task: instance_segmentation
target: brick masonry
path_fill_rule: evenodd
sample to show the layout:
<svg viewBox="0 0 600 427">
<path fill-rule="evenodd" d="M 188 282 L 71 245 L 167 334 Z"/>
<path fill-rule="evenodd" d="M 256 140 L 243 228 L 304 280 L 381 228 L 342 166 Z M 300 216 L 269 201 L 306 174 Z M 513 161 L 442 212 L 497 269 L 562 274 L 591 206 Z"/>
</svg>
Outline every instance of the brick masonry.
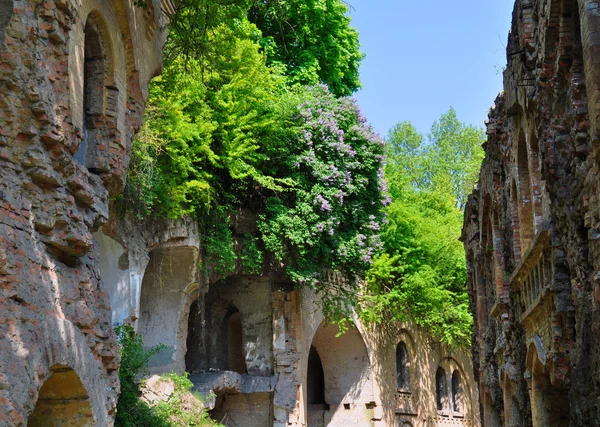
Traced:
<svg viewBox="0 0 600 427">
<path fill-rule="evenodd" d="M 488 140 L 484 145 L 486 154 L 478 183 L 467 205 L 462 239 L 466 248 L 471 306 L 476 315 L 473 349 L 475 375 L 480 387 L 484 425 L 526 426 L 559 425 L 588 426 L 597 425 L 600 418 L 600 358 L 597 351 L 600 335 L 600 244 L 600 218 L 598 190 L 600 111 L 600 7 L 596 0 L 518 0 L 514 7 L 512 27 L 507 46 L 507 67 L 504 73 L 504 92 L 497 98 L 487 123 Z"/>
<path fill-rule="evenodd" d="M 43 384 L 50 378 L 73 372 L 73 384 L 80 380 L 87 394 L 88 410 L 97 426 L 112 426 L 119 386 L 117 373 L 119 358 L 111 322 L 110 300 L 105 284 L 101 281 L 93 234 L 113 216 L 107 200 L 122 191 L 131 140 L 140 126 L 148 81 L 161 70 L 161 54 L 165 33 L 156 31 L 148 37 L 147 27 L 163 25 L 158 16 L 148 22 L 144 10 L 120 1 L 87 0 L 81 3 L 68 0 L 1 0 L 0 5 L 0 411 L 0 426 L 24 426 L 32 412 Z M 103 124 L 103 131 L 95 138 L 93 158 L 101 167 L 76 161 L 75 156 L 85 136 L 83 121 L 86 114 L 88 120 Z M 85 23 L 94 24 L 97 47 L 101 47 L 96 59 L 102 68 L 96 78 L 84 77 L 84 70 L 94 72 L 85 62 L 92 59 L 83 46 L 93 38 Z M 84 86 L 96 95 L 93 111 L 84 111 Z"/>
</svg>

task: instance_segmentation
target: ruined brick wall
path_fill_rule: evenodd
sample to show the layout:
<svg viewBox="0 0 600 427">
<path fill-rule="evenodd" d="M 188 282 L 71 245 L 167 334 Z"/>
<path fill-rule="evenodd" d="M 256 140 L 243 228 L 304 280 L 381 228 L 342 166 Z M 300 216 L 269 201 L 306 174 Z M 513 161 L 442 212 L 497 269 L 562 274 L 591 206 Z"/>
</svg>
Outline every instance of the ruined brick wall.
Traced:
<svg viewBox="0 0 600 427">
<path fill-rule="evenodd" d="M 473 353 L 476 375 L 480 388 L 484 425 L 564 425 L 587 426 L 598 425 L 600 413 L 598 380 L 600 376 L 599 340 L 600 264 L 598 192 L 599 131 L 600 47 L 600 10 L 597 0 L 517 0 L 507 50 L 507 66 L 504 76 L 504 88 L 489 116 L 485 157 L 478 184 L 466 208 L 463 236 L 467 257 L 470 298 L 475 318 Z"/>
<path fill-rule="evenodd" d="M 119 0 L 88 0 L 81 2 L 66 0 L 2 0 L 0 4 L 0 400 L 0 426 L 26 425 L 29 417 L 49 422 L 60 414 L 46 397 L 54 377 L 73 376 L 74 391 L 63 390 L 65 399 L 75 399 L 88 408 L 71 421 L 80 425 L 112 426 L 118 390 L 118 353 L 112 328 L 108 289 L 101 276 L 94 233 L 113 216 L 107 200 L 121 191 L 124 182 L 131 140 L 140 126 L 148 81 L 161 70 L 161 52 L 165 34 L 158 29 L 166 19 L 158 2 L 140 8 Z"/>
</svg>

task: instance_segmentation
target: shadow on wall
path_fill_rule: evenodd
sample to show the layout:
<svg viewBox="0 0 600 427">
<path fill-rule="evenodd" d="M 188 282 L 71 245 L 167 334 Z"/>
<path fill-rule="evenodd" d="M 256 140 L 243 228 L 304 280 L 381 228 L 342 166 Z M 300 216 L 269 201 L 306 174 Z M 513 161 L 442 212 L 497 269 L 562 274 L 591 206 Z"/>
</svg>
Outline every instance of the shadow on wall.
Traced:
<svg viewBox="0 0 600 427">
<path fill-rule="evenodd" d="M 239 310 L 234 306 L 222 300 L 213 302 L 208 306 L 211 316 L 206 319 L 198 301 L 198 299 L 191 304 L 188 323 L 187 350 L 185 361 L 186 371 L 190 373 L 201 373 L 211 369 L 225 371 L 231 371 L 240 374 L 247 373 L 244 353 L 242 319 Z M 209 325 L 208 329 L 202 326 Z M 208 334 L 206 329 L 210 330 Z"/>
</svg>

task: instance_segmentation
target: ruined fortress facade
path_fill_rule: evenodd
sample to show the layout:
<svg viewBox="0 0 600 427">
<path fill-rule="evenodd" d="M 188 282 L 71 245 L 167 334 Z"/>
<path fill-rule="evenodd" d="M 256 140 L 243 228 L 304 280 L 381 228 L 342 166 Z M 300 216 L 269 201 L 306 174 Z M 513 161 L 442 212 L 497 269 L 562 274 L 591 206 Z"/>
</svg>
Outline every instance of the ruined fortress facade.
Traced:
<svg viewBox="0 0 600 427">
<path fill-rule="evenodd" d="M 322 426 L 479 426 L 479 398 L 468 354 L 438 343 L 414 325 L 396 325 L 383 331 L 355 322 L 348 332 L 336 338 L 339 329 L 324 322 L 317 295 L 308 290 L 298 290 L 277 273 L 250 275 L 239 269 L 224 279 L 208 277 L 200 271 L 200 239 L 195 222 L 188 219 L 174 223 L 138 222 L 119 215 L 110 201 L 123 191 L 131 142 L 141 124 L 150 79 L 160 73 L 165 22 L 174 9 L 170 0 L 153 0 L 140 4 L 119 0 L 0 0 L 0 426 L 113 426 L 118 396 L 120 356 L 113 327 L 127 322 L 142 334 L 146 347 L 164 343 L 165 349 L 151 358 L 152 373 L 189 372 L 197 391 L 205 394 L 212 417 L 227 424 L 247 427 Z M 242 216 L 233 223 L 239 236 L 252 230 L 253 224 Z"/>
<path fill-rule="evenodd" d="M 478 184 L 466 208 L 463 236 L 467 257 L 470 297 L 475 319 L 473 346 L 474 368 L 479 387 L 485 426 L 600 426 L 600 196 L 600 2 L 593 0 L 517 0 L 507 50 L 508 65 L 504 73 L 504 88 L 489 116 L 485 157 Z"/>
</svg>

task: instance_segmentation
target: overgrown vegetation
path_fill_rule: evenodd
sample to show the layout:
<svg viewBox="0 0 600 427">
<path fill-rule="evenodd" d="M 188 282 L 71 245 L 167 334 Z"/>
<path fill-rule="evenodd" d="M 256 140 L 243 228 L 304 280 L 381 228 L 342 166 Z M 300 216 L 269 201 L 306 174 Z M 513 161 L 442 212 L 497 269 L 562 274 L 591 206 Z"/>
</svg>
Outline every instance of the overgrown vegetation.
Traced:
<svg viewBox="0 0 600 427">
<path fill-rule="evenodd" d="M 398 123 L 388 135 L 386 175 L 393 201 L 387 210 L 388 220 L 382 231 L 384 251 L 377 256 L 367 275 L 368 284 L 367 301 L 361 314 L 367 320 L 379 323 L 410 318 L 418 324 L 425 327 L 436 337 L 446 343 L 466 345 L 470 342 L 472 319 L 468 306 L 464 249 L 459 239 L 463 220 L 462 208 L 477 179 L 479 168 L 484 154 L 481 145 L 484 140 L 484 130 L 459 123 L 453 108 L 434 124 L 427 140 L 408 122 Z"/>
<path fill-rule="evenodd" d="M 119 375 L 121 386 L 121 392 L 118 403 L 115 425 L 119 427 L 219 427 L 219 424 L 210 419 L 203 406 L 198 404 L 199 400 L 190 400 L 192 384 L 186 375 L 167 374 L 162 377 L 165 381 L 170 381 L 174 386 L 174 391 L 167 401 L 160 402 L 153 406 L 149 405 L 141 399 L 141 383 L 148 373 L 148 362 L 151 356 L 162 350 L 164 346 L 158 346 L 150 350 L 144 350 L 141 337 L 129 326 L 120 326 L 115 329 L 121 350 L 121 364 Z"/>
<path fill-rule="evenodd" d="M 350 306 L 360 311 L 364 320 L 380 323 L 409 316 L 445 342 L 465 344 L 469 341 L 471 320 L 467 307 L 464 255 L 460 243 L 461 211 L 481 160 L 481 130 L 459 124 L 453 109 L 434 125 L 428 142 L 407 123 L 398 124 L 390 133 L 387 147 L 368 125 L 355 102 L 347 97 L 359 88 L 358 69 L 361 59 L 357 33 L 350 25 L 346 3 L 340 0 L 234 0 L 230 1 L 184 0 L 172 20 L 163 74 L 151 83 L 145 125 L 134 142 L 124 204 L 139 217 L 179 218 L 187 214 L 197 218 L 203 238 L 203 270 L 223 277 L 241 262 L 251 274 L 260 272 L 267 252 L 286 269 L 288 277 L 299 286 L 310 286 L 322 295 L 326 314 L 341 323 Z M 230 219 L 241 210 L 258 214 L 257 232 L 234 237 Z M 350 278 L 368 278 L 368 288 L 359 290 L 357 281 L 335 288 L 324 279 L 331 270 Z M 384 169 L 384 154 L 389 158 Z"/>
<path fill-rule="evenodd" d="M 165 70 L 151 85 L 145 125 L 134 143 L 125 200 L 130 210 L 142 217 L 152 215 L 177 219 L 187 214 L 197 217 L 202 229 L 205 270 L 222 276 L 232 271 L 239 259 L 249 271 L 260 272 L 265 250 L 286 267 L 289 278 L 300 286 L 311 286 L 321 292 L 327 302 L 337 299 L 343 290 L 348 294 L 344 304 L 328 304 L 330 314 L 343 315 L 342 308 L 355 302 L 353 289 L 336 290 L 336 294 L 327 291 L 322 281 L 327 270 L 341 271 L 351 277 L 364 273 L 381 244 L 378 236 L 385 196 L 381 188 L 383 144 L 366 123 L 353 100 L 338 96 L 350 94 L 359 87 L 357 70 L 361 58 L 356 31 L 350 27 L 346 4 L 338 0 L 231 3 L 227 6 L 217 3 L 196 1 L 184 2 L 172 25 Z M 231 216 L 240 210 L 260 213 L 255 235 L 233 236 L 229 223 Z M 244 247 L 241 254 L 234 251 L 237 237 Z"/>
</svg>

